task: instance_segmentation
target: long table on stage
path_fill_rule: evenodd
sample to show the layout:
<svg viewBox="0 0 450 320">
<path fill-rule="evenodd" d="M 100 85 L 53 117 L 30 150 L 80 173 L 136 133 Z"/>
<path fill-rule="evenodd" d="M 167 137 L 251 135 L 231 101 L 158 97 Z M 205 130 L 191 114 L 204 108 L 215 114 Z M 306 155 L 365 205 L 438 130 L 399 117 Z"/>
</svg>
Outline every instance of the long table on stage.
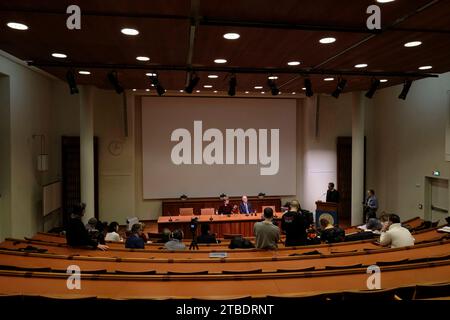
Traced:
<svg viewBox="0 0 450 320">
<path fill-rule="evenodd" d="M 190 224 L 192 218 L 197 217 L 199 226 L 196 234 L 200 234 L 200 225 L 203 223 L 209 223 L 211 228 L 211 233 L 216 233 L 218 238 L 223 238 L 225 234 L 240 234 L 245 237 L 249 237 L 254 236 L 253 229 L 255 223 L 263 220 L 262 213 L 257 213 L 254 215 L 236 214 L 229 215 L 204 215 L 182 216 L 160 216 L 158 220 L 158 232 L 162 232 L 166 227 L 172 231 L 179 229 L 183 230 L 186 239 L 190 237 Z M 282 213 L 274 213 L 274 219 L 281 217 Z"/>
</svg>

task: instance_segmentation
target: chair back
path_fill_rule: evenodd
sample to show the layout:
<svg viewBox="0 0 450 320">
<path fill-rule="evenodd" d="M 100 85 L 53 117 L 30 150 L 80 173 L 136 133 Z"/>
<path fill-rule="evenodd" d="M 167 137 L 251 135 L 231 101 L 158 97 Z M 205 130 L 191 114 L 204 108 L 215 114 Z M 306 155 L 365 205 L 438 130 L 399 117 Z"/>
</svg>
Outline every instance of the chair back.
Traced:
<svg viewBox="0 0 450 320">
<path fill-rule="evenodd" d="M 215 209 L 213 208 L 201 208 L 201 215 L 214 215 L 215 213 Z"/>
<path fill-rule="evenodd" d="M 193 208 L 180 208 L 179 211 L 179 215 L 186 216 L 192 215 L 194 214 L 193 212 Z"/>
</svg>

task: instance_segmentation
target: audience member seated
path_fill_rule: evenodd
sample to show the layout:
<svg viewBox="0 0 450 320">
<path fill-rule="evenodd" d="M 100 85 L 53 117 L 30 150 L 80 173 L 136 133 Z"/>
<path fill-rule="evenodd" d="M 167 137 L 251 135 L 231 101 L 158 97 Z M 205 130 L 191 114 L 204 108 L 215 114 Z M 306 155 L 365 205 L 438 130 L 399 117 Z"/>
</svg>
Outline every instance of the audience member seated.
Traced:
<svg viewBox="0 0 450 320">
<path fill-rule="evenodd" d="M 394 214 L 388 214 L 390 215 L 383 216 L 382 219 L 383 226 L 381 230 L 380 241 L 381 246 L 389 246 L 392 248 L 396 248 L 414 245 L 415 240 L 409 231 L 405 228 L 401 226 L 400 219 L 398 215 Z"/>
<path fill-rule="evenodd" d="M 158 243 L 165 243 L 169 241 L 170 241 L 170 237 L 171 233 L 170 229 L 166 228 L 163 229 L 161 240 L 160 238 L 157 242 Z"/>
<path fill-rule="evenodd" d="M 87 230 L 81 219 L 83 217 L 86 205 L 82 202 L 81 204 L 74 206 L 72 210 L 71 216 L 69 220 L 66 232 L 67 245 L 76 247 L 79 246 L 84 246 L 92 248 L 97 248 L 101 250 L 107 250 L 108 246 L 101 244 L 97 241 L 93 239 Z"/>
<path fill-rule="evenodd" d="M 343 242 L 345 239 L 345 234 L 344 230 L 338 227 L 333 226 L 329 221 L 329 220 L 322 218 L 324 219 L 320 219 L 320 224 L 322 229 L 320 234 L 320 238 L 322 242 L 329 243 L 334 243 Z"/>
<path fill-rule="evenodd" d="M 98 222 L 96 218 L 94 217 L 93 217 L 89 219 L 87 224 L 85 226 L 87 231 L 90 232 L 97 232 L 97 224 Z"/>
<path fill-rule="evenodd" d="M 370 230 L 373 232 L 378 233 L 381 231 L 382 227 L 382 225 L 379 219 L 375 218 L 369 218 L 366 224 L 366 230 Z"/>
<path fill-rule="evenodd" d="M 114 221 L 115 222 L 111 222 L 108 227 L 108 232 L 105 237 L 105 240 L 108 241 L 112 241 L 117 242 L 121 241 L 121 238 L 119 234 L 118 235 L 119 225 L 118 223 Z"/>
<path fill-rule="evenodd" d="M 164 246 L 165 249 L 173 251 L 180 250 L 185 250 L 186 248 L 185 244 L 182 242 L 183 238 L 183 234 L 182 230 L 178 229 L 174 231 L 171 236 L 171 240 L 167 242 Z"/>
<path fill-rule="evenodd" d="M 145 224 L 141 222 L 139 224 L 141 225 L 141 229 L 140 236 L 144 241 L 144 243 L 148 243 L 149 241 L 146 234 L 144 232 L 145 228 Z"/>
<path fill-rule="evenodd" d="M 294 200 L 289 203 L 289 211 L 283 214 L 281 224 L 281 228 L 286 235 L 285 246 L 298 246 L 305 245 L 307 236 L 306 229 L 309 227 L 305 218 L 300 212 L 300 203 L 296 200 Z"/>
<path fill-rule="evenodd" d="M 277 243 L 280 238 L 280 230 L 277 226 L 272 223 L 273 217 L 273 209 L 269 207 L 264 209 L 264 216 L 265 220 L 260 222 L 255 223 L 254 228 L 254 232 L 256 239 L 256 248 L 261 249 L 277 249 Z"/>
<path fill-rule="evenodd" d="M 142 227 L 140 223 L 137 223 L 132 226 L 131 233 L 131 235 L 127 237 L 125 245 L 126 248 L 135 249 L 144 249 L 145 247 L 145 242 L 141 236 L 142 231 Z"/>
<path fill-rule="evenodd" d="M 197 243 L 218 243 L 216 238 L 215 235 L 210 233 L 210 225 L 207 223 L 205 223 L 201 225 L 201 235 L 197 237 Z"/>
</svg>

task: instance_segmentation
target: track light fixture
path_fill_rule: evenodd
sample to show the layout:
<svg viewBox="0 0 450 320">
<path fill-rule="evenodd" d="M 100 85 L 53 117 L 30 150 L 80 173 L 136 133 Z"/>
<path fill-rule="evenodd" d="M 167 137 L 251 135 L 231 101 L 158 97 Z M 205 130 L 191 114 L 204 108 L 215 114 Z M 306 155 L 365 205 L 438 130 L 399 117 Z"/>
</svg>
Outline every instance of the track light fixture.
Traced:
<svg viewBox="0 0 450 320">
<path fill-rule="evenodd" d="M 347 82 L 347 80 L 343 79 L 339 79 L 338 82 L 337 86 L 335 90 L 331 95 L 337 99 L 341 93 L 342 93 L 346 86 Z"/>
<path fill-rule="evenodd" d="M 235 74 L 232 74 L 229 81 L 229 86 L 228 95 L 230 96 L 234 96 L 236 93 L 237 80 Z"/>
<path fill-rule="evenodd" d="M 406 80 L 404 84 L 403 88 L 398 98 L 404 100 L 406 100 L 408 93 L 412 84 L 412 80 Z"/>
<path fill-rule="evenodd" d="M 158 95 L 160 96 L 164 95 L 166 91 L 160 83 L 158 77 L 159 76 L 155 74 L 157 73 L 154 73 L 155 75 L 151 77 L 150 78 L 150 79 L 152 83 L 156 89 Z"/>
<path fill-rule="evenodd" d="M 112 71 L 107 74 L 107 77 L 109 81 L 114 88 L 116 92 L 116 93 L 120 94 L 123 93 L 124 89 L 123 88 L 120 84 L 118 79 L 118 75 L 116 71 Z"/>
<path fill-rule="evenodd" d="M 77 87 L 75 76 L 75 74 L 72 70 L 68 70 L 66 76 L 67 82 L 69 86 L 70 92 L 71 95 L 80 93 Z"/>
<path fill-rule="evenodd" d="M 313 95 L 312 84 L 310 79 L 309 78 L 305 78 L 304 81 L 305 93 L 307 97 L 312 97 Z"/>
<path fill-rule="evenodd" d="M 187 93 L 191 94 L 198 83 L 200 79 L 195 73 L 191 73 L 189 82 L 188 83 L 188 84 L 184 90 Z"/>
<path fill-rule="evenodd" d="M 274 97 L 275 96 L 279 94 L 279 90 L 274 80 L 269 78 L 267 82 L 268 85 L 271 91 L 271 93 Z"/>
<path fill-rule="evenodd" d="M 371 85 L 369 89 L 365 95 L 366 97 L 371 99 L 375 93 L 379 86 L 381 82 L 377 79 L 373 79 Z"/>
</svg>

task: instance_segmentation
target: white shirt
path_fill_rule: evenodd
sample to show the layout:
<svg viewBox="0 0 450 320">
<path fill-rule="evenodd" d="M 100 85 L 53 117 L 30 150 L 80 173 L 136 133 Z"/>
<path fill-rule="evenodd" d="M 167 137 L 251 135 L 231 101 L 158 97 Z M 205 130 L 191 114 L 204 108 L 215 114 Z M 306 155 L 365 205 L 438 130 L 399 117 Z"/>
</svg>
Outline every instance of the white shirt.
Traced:
<svg viewBox="0 0 450 320">
<path fill-rule="evenodd" d="M 105 241 L 109 241 L 120 242 L 120 235 L 116 232 L 108 232 L 106 236 L 105 237 Z"/>
<path fill-rule="evenodd" d="M 396 248 L 414 245 L 415 240 L 411 234 L 406 228 L 402 227 L 400 223 L 393 223 L 386 232 L 382 232 L 380 236 L 380 245 L 390 245 L 391 248 Z"/>
</svg>

